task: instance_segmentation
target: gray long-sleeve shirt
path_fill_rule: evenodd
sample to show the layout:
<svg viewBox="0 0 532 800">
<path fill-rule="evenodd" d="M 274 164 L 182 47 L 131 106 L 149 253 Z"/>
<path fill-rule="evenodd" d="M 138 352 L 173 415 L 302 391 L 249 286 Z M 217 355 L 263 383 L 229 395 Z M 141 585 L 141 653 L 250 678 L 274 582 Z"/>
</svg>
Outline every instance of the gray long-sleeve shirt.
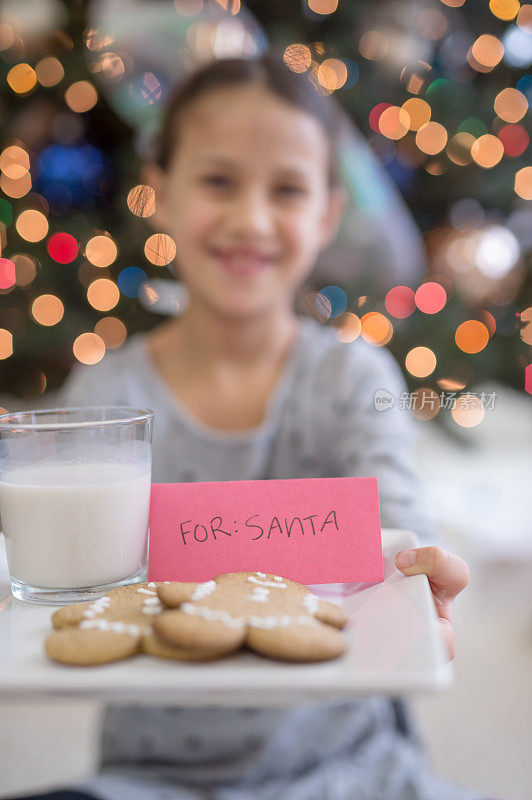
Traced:
<svg viewBox="0 0 532 800">
<path fill-rule="evenodd" d="M 153 443 L 153 482 L 169 482 L 349 476 L 378 476 L 382 526 L 414 529 L 426 543 L 431 537 L 421 503 L 413 462 L 413 433 L 408 412 L 400 409 L 399 398 L 405 387 L 400 371 L 388 352 L 359 340 L 349 344 L 340 343 L 333 330 L 303 319 L 298 338 L 270 400 L 264 424 L 253 430 L 229 433 L 214 430 L 197 420 L 167 387 L 151 359 L 145 335 L 135 334 L 128 343 L 93 367 L 74 369 L 61 396 L 65 405 L 118 404 L 150 408 L 155 412 Z M 252 800 L 470 800 L 473 795 L 434 776 L 417 742 L 400 734 L 389 698 L 374 697 L 356 702 L 307 705 L 291 709 L 234 709 L 111 708 L 106 711 L 102 750 L 103 773 L 86 788 L 110 800 L 125 795 L 130 800 Z M 387 390 L 396 402 L 384 412 L 375 408 L 375 391 Z"/>
</svg>

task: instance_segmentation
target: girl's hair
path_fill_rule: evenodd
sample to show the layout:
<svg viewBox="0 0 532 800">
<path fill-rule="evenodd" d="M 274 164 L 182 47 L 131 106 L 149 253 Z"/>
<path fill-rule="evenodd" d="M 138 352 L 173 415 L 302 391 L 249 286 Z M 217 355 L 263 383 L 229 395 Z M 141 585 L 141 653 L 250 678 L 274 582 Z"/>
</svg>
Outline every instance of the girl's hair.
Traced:
<svg viewBox="0 0 532 800">
<path fill-rule="evenodd" d="M 159 134 L 156 139 L 152 160 L 164 170 L 168 167 L 178 143 L 179 123 L 191 104 L 205 94 L 218 89 L 254 84 L 262 86 L 292 106 L 309 114 L 320 124 L 326 135 L 330 145 L 329 180 L 331 187 L 339 183 L 337 147 L 342 128 L 341 113 L 332 100 L 322 94 L 307 75 L 295 73 L 287 67 L 280 56 L 270 51 L 259 57 L 242 59 L 238 58 L 216 60 L 192 74 L 184 83 L 180 84 L 169 98 Z"/>
</svg>

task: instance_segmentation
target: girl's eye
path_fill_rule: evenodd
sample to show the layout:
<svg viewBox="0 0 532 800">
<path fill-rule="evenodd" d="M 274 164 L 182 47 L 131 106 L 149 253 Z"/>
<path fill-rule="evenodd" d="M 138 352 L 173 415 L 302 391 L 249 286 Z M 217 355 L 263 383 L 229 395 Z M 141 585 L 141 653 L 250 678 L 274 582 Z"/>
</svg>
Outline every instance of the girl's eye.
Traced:
<svg viewBox="0 0 532 800">
<path fill-rule="evenodd" d="M 215 188 L 225 188 L 229 187 L 231 183 L 230 179 L 225 176 L 221 175 L 213 175 L 205 175 L 202 182 L 206 184 Z"/>
<path fill-rule="evenodd" d="M 278 192 L 283 195 L 290 196 L 295 196 L 302 195 L 306 192 L 303 187 L 296 185 L 285 184 L 278 187 Z"/>
</svg>

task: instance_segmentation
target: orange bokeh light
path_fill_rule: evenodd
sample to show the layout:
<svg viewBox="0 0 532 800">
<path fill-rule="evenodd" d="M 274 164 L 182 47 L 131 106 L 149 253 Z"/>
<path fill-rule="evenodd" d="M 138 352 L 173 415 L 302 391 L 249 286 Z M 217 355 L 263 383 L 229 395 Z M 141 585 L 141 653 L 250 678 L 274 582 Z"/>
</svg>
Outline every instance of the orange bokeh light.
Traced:
<svg viewBox="0 0 532 800">
<path fill-rule="evenodd" d="M 452 162 L 459 166 L 465 166 L 471 163 L 472 159 L 471 154 L 471 148 L 475 141 L 475 137 L 471 134 L 467 132 L 459 132 L 452 137 L 449 141 L 446 150 L 447 155 Z"/>
<path fill-rule="evenodd" d="M 310 10 L 322 15 L 327 15 L 335 12 L 338 6 L 338 0 L 308 0 L 308 6 Z"/>
<path fill-rule="evenodd" d="M 482 66 L 491 70 L 500 62 L 504 54 L 504 47 L 501 41 L 496 37 L 490 34 L 481 34 L 474 43 L 471 48 L 472 55 L 476 62 Z"/>
<path fill-rule="evenodd" d="M 286 47 L 283 56 L 284 63 L 294 72 L 299 73 L 304 73 L 310 68 L 312 61 L 311 51 L 305 44 L 295 43 Z"/>
<path fill-rule="evenodd" d="M 430 121 L 431 113 L 431 107 L 427 102 L 419 98 L 410 98 L 403 103 L 402 107 L 408 114 L 410 118 L 410 122 L 409 124 L 410 130 L 416 131 Z"/>
<path fill-rule="evenodd" d="M 96 324 L 93 332 L 98 335 L 104 342 L 107 349 L 115 349 L 121 346 L 125 341 L 127 337 L 127 329 L 124 323 L 115 316 L 101 318 Z"/>
<path fill-rule="evenodd" d="M 156 266 L 164 266 L 168 264 L 175 258 L 176 252 L 176 246 L 174 240 L 169 235 L 162 233 L 158 233 L 150 236 L 145 242 L 144 251 L 147 260 Z"/>
<path fill-rule="evenodd" d="M 440 409 L 440 399 L 438 393 L 433 389 L 429 387 L 423 387 L 411 393 L 411 405 L 413 416 L 421 420 L 429 420 L 434 418 L 438 413 Z"/>
<path fill-rule="evenodd" d="M 18 94 L 24 95 L 33 91 L 37 82 L 36 74 L 32 67 L 26 63 L 19 63 L 10 69 L 7 75 L 7 81 L 12 90 Z"/>
<path fill-rule="evenodd" d="M 476 426 L 482 421 L 485 415 L 485 409 L 480 397 L 473 395 L 469 395 L 465 394 L 460 396 L 456 401 L 455 405 L 451 412 L 454 421 L 459 425 L 467 428 Z"/>
<path fill-rule="evenodd" d="M 499 138 L 490 134 L 486 134 L 476 139 L 471 148 L 471 158 L 481 167 L 487 169 L 494 167 L 500 162 L 504 154 L 504 146 Z"/>
<path fill-rule="evenodd" d="M 379 118 L 378 125 L 380 133 L 390 139 L 397 140 L 403 137 L 408 131 L 410 127 L 410 117 L 407 111 L 400 107 L 396 106 L 388 106 L 381 114 Z"/>
<path fill-rule="evenodd" d="M 343 343 L 350 343 L 357 339 L 361 332 L 362 327 L 361 322 L 358 316 L 351 312 L 346 311 L 335 321 L 338 327 L 336 331 L 336 335 L 339 341 Z"/>
<path fill-rule="evenodd" d="M 389 319 L 379 312 L 372 311 L 367 313 L 361 317 L 360 321 L 361 325 L 361 329 L 360 334 L 365 341 L 377 346 L 384 346 L 391 340 L 393 333 L 393 327 Z"/>
<path fill-rule="evenodd" d="M 526 200 L 532 200 L 532 167 L 525 167 L 516 172 L 514 184 L 514 189 L 517 195 Z"/>
<path fill-rule="evenodd" d="M 510 88 L 506 88 L 497 94 L 494 101 L 494 109 L 497 115 L 506 122 L 515 123 L 522 119 L 528 109 L 528 102 L 526 97 L 523 93 L 516 89 Z"/>
<path fill-rule="evenodd" d="M 477 320 L 468 320 L 459 325 L 455 333 L 455 340 L 457 345 L 462 351 L 470 354 L 474 354 L 479 352 L 485 348 L 490 338 L 488 328 L 481 322 Z"/>
<path fill-rule="evenodd" d="M 434 155 L 442 151 L 447 142 L 447 132 L 444 126 L 434 121 L 430 121 L 418 130 L 416 134 L 416 144 L 421 151 L 429 155 Z"/>
<path fill-rule="evenodd" d="M 364 33 L 361 38 L 359 44 L 359 50 L 361 55 L 368 60 L 380 60 L 386 56 L 389 47 L 388 38 L 385 33 L 379 30 L 369 30 Z"/>
<path fill-rule="evenodd" d="M 490 0 L 489 5 L 491 12 L 499 19 L 505 21 L 509 21 L 515 18 L 520 9 L 520 4 L 519 0 Z"/>
<path fill-rule="evenodd" d="M 42 86 L 49 87 L 56 85 L 63 79 L 65 73 L 61 62 L 56 58 L 52 56 L 43 58 L 39 61 L 35 68 L 37 79 Z"/>
<path fill-rule="evenodd" d="M 7 196 L 15 199 L 19 199 L 27 194 L 32 189 L 32 182 L 30 172 L 26 172 L 21 178 L 15 179 L 8 178 L 3 172 L 0 178 L 0 187 Z"/>
<path fill-rule="evenodd" d="M 36 266 L 34 260 L 29 255 L 21 253 L 13 256 L 12 259 L 15 265 L 16 284 L 20 286 L 27 286 L 36 278 Z"/>
<path fill-rule="evenodd" d="M 68 106 L 73 112 L 80 113 L 86 112 L 93 108 L 98 99 L 98 95 L 94 85 L 87 81 L 83 80 L 74 83 L 65 91 L 65 101 Z"/>
<path fill-rule="evenodd" d="M 131 213 L 142 218 L 147 218 L 153 215 L 155 211 L 155 192 L 153 188 L 147 185 L 140 184 L 133 187 L 129 192 L 127 196 L 127 205 Z"/>
<path fill-rule="evenodd" d="M 87 289 L 87 299 L 92 307 L 99 311 L 108 311 L 116 306 L 120 298 L 120 293 L 118 287 L 115 282 L 107 278 L 100 278 L 92 282 Z"/>
<path fill-rule="evenodd" d="M 426 377 L 432 373 L 436 367 L 437 361 L 435 354 L 430 348 L 423 346 L 419 346 L 410 350 L 406 356 L 405 361 L 405 365 L 410 374 L 418 378 L 422 378 Z"/>
<path fill-rule="evenodd" d="M 20 213 L 16 221 L 16 230 L 21 237 L 27 241 L 32 242 L 37 242 L 42 240 L 47 235 L 49 228 L 48 221 L 45 215 L 40 211 L 33 209 L 28 209 Z"/>
<path fill-rule="evenodd" d="M 344 62 L 338 59 L 326 59 L 318 68 L 317 75 L 318 81 L 322 87 L 326 89 L 330 93 L 340 88 L 346 83 L 348 75 L 347 67 Z"/>
<path fill-rule="evenodd" d="M 110 266 L 115 260 L 117 256 L 117 246 L 112 238 L 105 235 L 100 234 L 91 238 L 87 243 L 85 250 L 85 255 L 89 262 L 97 267 L 104 268 Z"/>
<path fill-rule="evenodd" d="M 64 312 L 64 306 L 62 302 L 57 296 L 50 294 L 44 294 L 34 299 L 31 309 L 32 315 L 36 322 L 43 326 L 49 327 L 55 325 L 63 318 Z"/>
<path fill-rule="evenodd" d="M 76 338 L 73 344 L 73 353 L 77 360 L 84 364 L 91 365 L 101 361 L 105 353 L 105 343 L 101 337 L 94 333 L 87 332 L 82 334 Z"/>
<path fill-rule="evenodd" d="M 7 329 L 0 328 L 0 359 L 5 359 L 12 355 L 13 351 L 13 338 L 11 333 Z"/>
<path fill-rule="evenodd" d="M 0 155 L 0 169 L 4 174 L 8 178 L 16 181 L 24 177 L 28 172 L 30 168 L 30 162 L 28 153 L 22 148 L 16 145 L 12 145 L 5 148 Z"/>
</svg>

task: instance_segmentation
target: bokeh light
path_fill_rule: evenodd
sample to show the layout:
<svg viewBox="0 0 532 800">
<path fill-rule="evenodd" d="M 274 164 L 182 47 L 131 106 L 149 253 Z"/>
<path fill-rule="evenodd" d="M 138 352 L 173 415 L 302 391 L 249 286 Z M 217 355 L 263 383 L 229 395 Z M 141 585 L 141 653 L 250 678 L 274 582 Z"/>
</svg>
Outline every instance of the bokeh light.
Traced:
<svg viewBox="0 0 532 800">
<path fill-rule="evenodd" d="M 12 90 L 19 95 L 26 95 L 30 93 L 35 89 L 37 82 L 36 74 L 33 68 L 27 63 L 19 63 L 10 69 L 7 75 L 7 81 Z"/>
<path fill-rule="evenodd" d="M 21 253 L 13 256 L 12 259 L 15 265 L 16 284 L 20 286 L 28 286 L 35 278 L 37 273 L 34 259 L 29 255 Z"/>
<path fill-rule="evenodd" d="M 520 314 L 521 327 L 520 332 L 520 336 L 523 341 L 528 345 L 532 345 L 532 306 L 523 310 Z"/>
<path fill-rule="evenodd" d="M 410 121 L 409 126 L 410 130 L 416 131 L 431 120 L 431 107 L 425 100 L 418 98 L 410 98 L 403 103 L 402 108 L 408 113 Z"/>
<path fill-rule="evenodd" d="M 372 110 L 369 115 L 368 121 L 371 129 L 377 133 L 379 133 L 379 121 L 382 114 L 386 109 L 392 106 L 388 103 L 378 103 Z"/>
<path fill-rule="evenodd" d="M 63 79 L 65 72 L 61 63 L 56 57 L 50 56 L 42 59 L 38 62 L 35 68 L 36 76 L 39 83 L 44 87 L 51 87 L 56 85 Z"/>
<path fill-rule="evenodd" d="M 459 325 L 455 333 L 455 340 L 457 345 L 462 351 L 470 354 L 474 354 L 479 352 L 485 348 L 490 338 L 488 328 L 481 322 L 477 320 L 468 320 Z"/>
<path fill-rule="evenodd" d="M 463 3 L 467 0 L 441 0 L 442 3 L 447 6 L 453 8 L 458 8 L 465 4 Z"/>
<path fill-rule="evenodd" d="M 118 275 L 118 286 L 121 293 L 132 299 L 136 299 L 139 293 L 141 286 L 148 281 L 146 273 L 141 269 L 137 267 L 127 267 Z"/>
<path fill-rule="evenodd" d="M 441 284 L 434 282 L 426 282 L 419 287 L 415 294 L 415 303 L 419 310 L 426 314 L 435 314 L 442 310 L 447 300 L 447 295 L 445 289 Z"/>
<path fill-rule="evenodd" d="M 13 354 L 13 338 L 11 332 L 3 328 L 0 328 L 0 359 L 5 359 L 9 357 Z"/>
<path fill-rule="evenodd" d="M 85 250 L 85 255 L 89 262 L 95 266 L 100 268 L 104 268 L 109 266 L 116 260 L 118 251 L 117 246 L 113 239 L 109 236 L 100 234 L 91 238 L 87 243 Z"/>
<path fill-rule="evenodd" d="M 105 354 L 105 343 L 101 337 L 94 333 L 87 332 L 82 334 L 76 338 L 73 344 L 73 352 L 76 359 L 83 364 L 92 365 L 101 361 Z"/>
<path fill-rule="evenodd" d="M 367 30 L 362 36 L 359 43 L 359 51 L 362 56 L 368 60 L 382 60 L 387 54 L 389 45 L 388 38 L 384 32 L 379 30 Z"/>
<path fill-rule="evenodd" d="M 147 185 L 140 184 L 133 187 L 129 192 L 127 196 L 127 205 L 131 213 L 142 218 L 147 218 L 153 215 L 155 211 L 155 192 L 153 188 Z"/>
<path fill-rule="evenodd" d="M 33 301 L 31 308 L 31 312 L 34 319 L 40 325 L 49 327 L 55 325 L 63 318 L 64 312 L 64 306 L 62 302 L 57 296 L 50 294 L 42 294 Z"/>
<path fill-rule="evenodd" d="M 30 172 L 26 172 L 21 178 L 16 179 L 12 179 L 3 173 L 0 175 L 0 187 L 7 196 L 15 199 L 19 199 L 27 194 L 32 189 L 32 182 Z"/>
<path fill-rule="evenodd" d="M 94 333 L 98 335 L 103 341 L 107 349 L 115 349 L 121 346 L 125 341 L 127 337 L 127 329 L 124 323 L 117 317 L 109 316 L 111 317 L 104 317 L 97 322 L 94 329 Z"/>
<path fill-rule="evenodd" d="M 350 343 L 356 340 L 359 336 L 361 332 L 361 322 L 358 316 L 352 312 L 346 311 L 336 319 L 336 335 L 338 340 L 343 343 Z"/>
<path fill-rule="evenodd" d="M 346 64 L 342 61 L 338 59 L 326 59 L 318 66 L 317 76 L 319 84 L 330 93 L 344 86 L 347 80 L 348 72 Z"/>
<path fill-rule="evenodd" d="M 69 86 L 65 93 L 65 101 L 68 106 L 73 112 L 80 113 L 86 112 L 93 108 L 98 99 L 98 95 L 94 86 L 88 81 L 83 80 L 76 82 Z"/>
<path fill-rule="evenodd" d="M 375 311 L 367 313 L 361 317 L 361 335 L 364 340 L 371 344 L 378 346 L 384 346 L 390 341 L 393 335 L 393 327 L 389 319 L 384 315 Z"/>
<path fill-rule="evenodd" d="M 312 61 L 312 57 L 310 49 L 305 44 L 295 43 L 286 47 L 284 51 L 283 58 L 285 63 L 293 72 L 300 73 L 304 73 L 310 68 Z"/>
<path fill-rule="evenodd" d="M 421 151 L 429 155 L 435 155 L 443 150 L 447 142 L 447 132 L 444 126 L 439 123 L 433 121 L 429 121 L 418 130 L 416 134 L 416 144 Z"/>
<path fill-rule="evenodd" d="M 14 261 L 0 256 L 0 289 L 4 290 L 9 289 L 16 284 L 16 271 Z"/>
<path fill-rule="evenodd" d="M 474 58 L 469 61 L 470 65 L 478 69 L 478 65 L 485 70 L 489 71 L 499 64 L 504 54 L 504 47 L 501 41 L 496 37 L 490 34 L 481 34 L 474 43 L 471 48 L 471 54 Z"/>
<path fill-rule="evenodd" d="M 120 294 L 119 289 L 115 282 L 107 278 L 100 278 L 93 281 L 89 286 L 87 290 L 87 300 L 92 307 L 99 311 L 108 311 L 116 306 L 120 298 Z"/>
<path fill-rule="evenodd" d="M 498 137 L 503 144 L 505 154 L 510 157 L 517 157 L 523 154 L 529 145 L 529 136 L 526 130 L 522 125 L 516 124 L 508 124 L 499 131 Z"/>
<path fill-rule="evenodd" d="M 13 180 L 18 180 L 24 177 L 30 168 L 30 162 L 28 153 L 22 148 L 16 145 L 12 145 L 5 148 L 0 155 L 0 170 L 9 178 Z"/>
<path fill-rule="evenodd" d="M 16 230 L 21 237 L 27 241 L 32 242 L 37 242 L 45 238 L 48 233 L 49 227 L 47 217 L 41 212 L 34 209 L 28 209 L 20 213 L 16 221 Z"/>
<path fill-rule="evenodd" d="M 411 393 L 411 408 L 414 417 L 421 420 L 429 420 L 434 418 L 438 413 L 440 409 L 440 399 L 438 393 L 433 389 L 429 387 L 422 387 Z"/>
<path fill-rule="evenodd" d="M 347 294 L 341 287 L 334 285 L 327 285 L 318 292 L 316 299 L 316 305 L 321 314 L 328 305 L 330 309 L 328 314 L 328 318 L 335 318 L 340 316 L 346 310 L 348 302 Z"/>
<path fill-rule="evenodd" d="M 323 15 L 327 15 L 335 12 L 338 6 L 338 0 L 308 0 L 308 6 L 310 10 L 318 14 Z"/>
<path fill-rule="evenodd" d="M 516 172 L 514 184 L 514 189 L 517 195 L 526 200 L 532 200 L 532 167 L 528 166 L 521 169 Z"/>
<path fill-rule="evenodd" d="M 410 117 L 407 111 L 400 107 L 396 106 L 389 106 L 383 110 L 379 117 L 378 126 L 380 133 L 390 139 L 395 140 L 402 138 L 408 131 L 410 127 Z"/>
<path fill-rule="evenodd" d="M 512 123 L 516 123 L 520 121 L 526 113 L 528 109 L 528 102 L 526 96 L 517 89 L 509 88 L 505 88 L 496 95 L 494 102 L 494 109 L 497 115 L 506 122 Z"/>
<path fill-rule="evenodd" d="M 504 155 L 504 147 L 502 141 L 497 137 L 490 134 L 486 134 L 476 139 L 471 148 L 471 155 L 473 160 L 481 167 L 487 169 L 492 168 L 498 164 Z"/>
<path fill-rule="evenodd" d="M 167 265 L 175 258 L 176 252 L 176 246 L 174 241 L 171 236 L 163 233 L 157 233 L 150 236 L 145 242 L 144 251 L 146 257 L 149 262 L 156 266 L 163 266 Z"/>
<path fill-rule="evenodd" d="M 491 12 L 499 19 L 505 21 L 509 21 L 514 19 L 519 11 L 520 7 L 520 3 L 519 0 L 490 0 L 489 5 Z"/>
<path fill-rule="evenodd" d="M 496 330 L 496 320 L 492 313 L 486 310 L 479 312 L 482 319 L 488 330 L 490 338 L 493 336 Z"/>
<path fill-rule="evenodd" d="M 527 33 L 532 33 L 532 4 L 524 4 L 519 11 L 516 22 L 519 28 L 523 30 Z"/>
<path fill-rule="evenodd" d="M 389 314 L 394 317 L 400 319 L 406 318 L 414 312 L 415 308 L 415 294 L 413 290 L 406 286 L 400 285 L 389 290 L 385 298 L 385 307 Z"/>
<path fill-rule="evenodd" d="M 455 405 L 451 412 L 453 419 L 459 426 L 467 428 L 474 427 L 482 422 L 485 415 L 485 409 L 483 404 L 481 398 L 474 395 L 463 394 L 457 398 Z"/>
<path fill-rule="evenodd" d="M 435 354 L 430 348 L 423 346 L 419 346 L 411 349 L 407 354 L 405 360 L 405 365 L 408 371 L 413 377 L 420 378 L 426 377 L 432 373 L 436 367 L 437 361 Z"/>
<path fill-rule="evenodd" d="M 77 257 L 79 249 L 76 239 L 70 234 L 64 232 L 60 232 L 55 234 L 48 240 L 47 249 L 50 256 L 56 261 L 63 264 L 70 263 Z"/>
<path fill-rule="evenodd" d="M 471 152 L 471 148 L 475 141 L 475 137 L 466 131 L 455 134 L 449 141 L 446 150 L 446 154 L 453 163 L 459 166 L 465 166 L 471 163 L 472 159 Z"/>
</svg>

